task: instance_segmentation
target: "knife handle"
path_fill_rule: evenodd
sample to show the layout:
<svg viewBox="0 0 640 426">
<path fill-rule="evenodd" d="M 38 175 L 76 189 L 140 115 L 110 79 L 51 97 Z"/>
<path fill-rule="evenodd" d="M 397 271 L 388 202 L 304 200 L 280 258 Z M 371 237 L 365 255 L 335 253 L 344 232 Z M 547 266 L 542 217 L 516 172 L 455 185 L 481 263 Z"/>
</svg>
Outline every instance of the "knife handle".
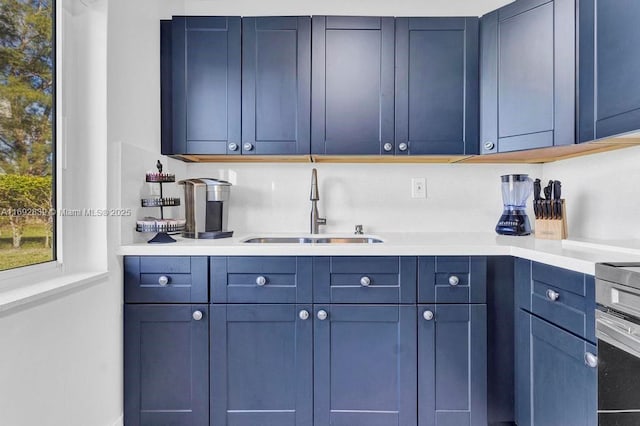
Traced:
<svg viewBox="0 0 640 426">
<path fill-rule="evenodd" d="M 560 200 L 561 198 L 561 182 L 557 180 L 553 181 L 553 198 L 556 200 Z"/>
</svg>

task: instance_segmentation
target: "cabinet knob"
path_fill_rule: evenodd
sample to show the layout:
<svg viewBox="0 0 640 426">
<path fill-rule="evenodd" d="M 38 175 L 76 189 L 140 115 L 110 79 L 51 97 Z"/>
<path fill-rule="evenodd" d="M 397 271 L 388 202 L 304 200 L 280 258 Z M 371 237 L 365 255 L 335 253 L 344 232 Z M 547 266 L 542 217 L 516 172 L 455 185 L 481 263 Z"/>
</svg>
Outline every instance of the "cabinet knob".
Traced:
<svg viewBox="0 0 640 426">
<path fill-rule="evenodd" d="M 448 280 L 449 284 L 452 286 L 457 286 L 459 283 L 459 277 L 454 275 L 451 275 Z"/>
<path fill-rule="evenodd" d="M 405 152 L 408 148 L 408 144 L 406 143 L 400 143 L 398 146 L 399 151 Z"/>
<path fill-rule="evenodd" d="M 169 281 L 169 278 L 166 276 L 163 275 L 158 278 L 158 284 L 163 287 L 168 285 Z"/>
<path fill-rule="evenodd" d="M 556 301 L 559 299 L 560 295 L 559 293 L 551 289 L 548 289 L 546 292 L 546 297 L 551 301 Z"/>
<path fill-rule="evenodd" d="M 317 318 L 322 321 L 326 320 L 328 317 L 328 313 L 324 310 L 319 310 L 317 313 Z"/>
<path fill-rule="evenodd" d="M 237 151 L 238 149 L 238 145 L 235 143 L 229 143 L 228 146 L 229 151 Z"/>
<path fill-rule="evenodd" d="M 193 312 L 192 316 L 195 321 L 199 321 L 202 320 L 203 316 L 203 314 L 201 311 L 197 310 Z"/>
<path fill-rule="evenodd" d="M 249 143 L 245 143 L 243 146 L 243 150 L 246 151 L 250 151 L 254 149 L 253 144 Z"/>
<path fill-rule="evenodd" d="M 256 279 L 256 284 L 259 286 L 263 286 L 267 283 L 267 279 L 263 276 L 258 276 Z"/>
<path fill-rule="evenodd" d="M 367 287 L 368 286 L 371 284 L 371 279 L 367 276 L 363 276 L 362 278 L 361 276 L 360 282 L 361 286 Z"/>
<path fill-rule="evenodd" d="M 490 141 L 488 141 L 484 143 L 484 146 L 485 150 L 493 150 L 495 148 L 495 144 L 492 142 Z"/>
<path fill-rule="evenodd" d="M 383 148 L 385 152 L 389 152 L 393 149 L 393 145 L 390 143 L 385 143 L 383 146 Z"/>
<path fill-rule="evenodd" d="M 303 309 L 303 310 L 300 311 L 298 317 L 302 320 L 306 320 L 308 319 L 310 315 L 308 311 Z"/>
<path fill-rule="evenodd" d="M 429 310 L 425 310 L 423 313 L 423 318 L 428 321 L 431 321 L 434 317 L 434 316 L 433 312 Z"/>
<path fill-rule="evenodd" d="M 598 364 L 598 357 L 590 352 L 586 352 L 584 356 L 584 360 L 586 365 L 591 368 L 596 368 Z"/>
</svg>

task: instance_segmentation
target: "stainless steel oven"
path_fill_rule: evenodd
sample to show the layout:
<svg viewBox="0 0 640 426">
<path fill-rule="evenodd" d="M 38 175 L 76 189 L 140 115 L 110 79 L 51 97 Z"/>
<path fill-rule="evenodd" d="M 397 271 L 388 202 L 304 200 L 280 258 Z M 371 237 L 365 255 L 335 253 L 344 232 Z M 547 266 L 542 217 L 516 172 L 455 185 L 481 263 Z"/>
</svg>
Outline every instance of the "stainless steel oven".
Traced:
<svg viewBox="0 0 640 426">
<path fill-rule="evenodd" d="M 640 426 L 640 263 L 606 263 L 596 265 L 596 336 L 598 341 L 598 426 Z"/>
</svg>

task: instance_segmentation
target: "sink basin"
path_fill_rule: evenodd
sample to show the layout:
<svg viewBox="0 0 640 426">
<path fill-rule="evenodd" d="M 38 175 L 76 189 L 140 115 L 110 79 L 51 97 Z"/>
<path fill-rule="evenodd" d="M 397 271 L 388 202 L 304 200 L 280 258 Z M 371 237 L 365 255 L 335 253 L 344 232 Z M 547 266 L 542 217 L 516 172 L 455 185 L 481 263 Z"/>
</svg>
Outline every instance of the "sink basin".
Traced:
<svg viewBox="0 0 640 426">
<path fill-rule="evenodd" d="M 364 244 L 383 243 L 383 240 L 372 237 L 313 237 L 307 236 L 309 237 L 264 237 L 250 238 L 243 241 L 243 243 L 250 243 L 267 244 L 271 243 L 286 244 L 347 244 L 351 243 L 360 244 Z"/>
</svg>

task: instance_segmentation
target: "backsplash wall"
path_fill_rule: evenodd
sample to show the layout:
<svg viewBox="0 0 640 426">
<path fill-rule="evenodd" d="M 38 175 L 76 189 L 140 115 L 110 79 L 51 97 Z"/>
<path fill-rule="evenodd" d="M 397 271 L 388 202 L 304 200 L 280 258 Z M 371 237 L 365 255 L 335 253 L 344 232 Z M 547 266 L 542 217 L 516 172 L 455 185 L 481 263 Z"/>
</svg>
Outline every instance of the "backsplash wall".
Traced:
<svg viewBox="0 0 640 426">
<path fill-rule="evenodd" d="M 327 217 L 327 225 L 321 228 L 321 233 L 334 233 L 353 232 L 355 224 L 363 224 L 365 233 L 388 232 L 492 232 L 502 211 L 499 175 L 511 173 L 528 173 L 534 177 L 542 174 L 542 165 L 466 165 L 444 164 L 223 164 L 188 164 L 187 171 L 188 177 L 214 177 L 232 182 L 229 216 L 229 227 L 238 236 L 255 233 L 274 232 L 309 232 L 311 168 L 317 168 L 320 194 L 319 209 L 321 217 Z M 411 178 L 426 177 L 427 199 L 411 199 Z"/>
<path fill-rule="evenodd" d="M 545 164 L 542 171 L 546 181 L 552 179 L 562 180 L 562 197 L 566 198 L 569 233 L 569 238 L 588 238 L 610 240 L 640 240 L 640 147 L 629 148 Z"/>
</svg>

